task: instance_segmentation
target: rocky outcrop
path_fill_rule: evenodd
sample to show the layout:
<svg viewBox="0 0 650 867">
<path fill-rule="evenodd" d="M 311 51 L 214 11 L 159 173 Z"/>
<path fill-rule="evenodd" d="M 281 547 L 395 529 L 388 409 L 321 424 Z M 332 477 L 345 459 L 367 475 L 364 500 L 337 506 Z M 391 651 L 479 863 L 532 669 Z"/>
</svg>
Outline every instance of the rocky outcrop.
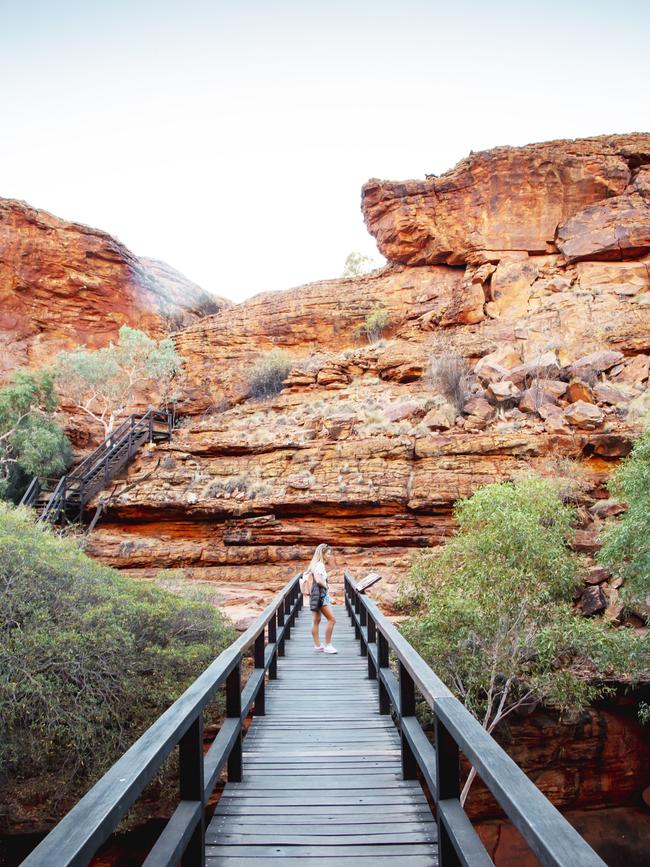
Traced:
<svg viewBox="0 0 650 867">
<path fill-rule="evenodd" d="M 48 363 L 59 350 L 81 344 L 99 348 L 115 337 L 123 323 L 138 327 L 157 338 L 172 329 L 188 325 L 202 316 L 222 308 L 228 303 L 214 298 L 164 264 L 139 259 L 118 241 L 106 233 L 75 223 L 70 223 L 17 201 L 0 198 L 0 382 L 13 369 L 23 366 L 41 366 Z"/>
<path fill-rule="evenodd" d="M 358 573 L 378 569 L 386 575 L 374 592 L 388 604 L 395 598 L 396 584 L 422 548 L 441 543 L 453 529 L 453 503 L 487 482 L 513 478 L 532 469 L 557 477 L 565 472 L 582 516 L 575 549 L 593 555 L 603 518 L 596 505 L 609 500 L 604 484 L 613 465 L 628 452 L 650 403 L 648 376 L 650 352 L 650 255 L 613 262 L 598 258 L 570 261 L 555 245 L 556 229 L 590 206 L 612 202 L 640 181 L 650 149 L 650 136 L 636 135 L 539 145 L 474 154 L 441 179 L 426 179 L 412 196 L 412 184 L 371 184 L 364 189 L 364 206 L 371 229 L 379 236 L 403 206 L 424 222 L 446 227 L 450 256 L 441 259 L 429 242 L 412 255 L 398 231 L 381 249 L 394 260 L 382 270 L 357 278 L 323 281 L 283 292 L 268 293 L 204 319 L 175 335 L 178 350 L 186 360 L 186 378 L 178 406 L 186 421 L 172 443 L 145 452 L 112 490 L 106 517 L 89 542 L 95 555 L 134 574 L 151 576 L 164 567 L 211 586 L 242 624 L 291 573 L 298 571 L 320 540 L 334 547 L 334 573 L 338 580 L 345 565 Z M 279 395 L 259 403 L 250 399 L 250 374 L 258 359 L 273 349 L 283 349 L 293 365 Z M 616 612 L 618 589 L 606 580 L 581 601 L 585 614 Z M 365 318 L 379 311 L 387 321 L 383 339 L 369 345 L 363 334 Z"/>
<path fill-rule="evenodd" d="M 381 253 L 390 261 L 408 265 L 481 263 L 501 259 L 507 253 L 543 254 L 560 250 L 570 258 L 629 258 L 648 250 L 648 218 L 645 173 L 639 173 L 639 167 L 650 162 L 650 134 L 633 134 L 576 140 L 555 141 L 518 148 L 502 147 L 472 154 L 440 177 L 432 175 L 421 181 L 394 182 L 371 179 L 363 188 L 363 212 L 369 230 L 376 239 Z"/>
</svg>

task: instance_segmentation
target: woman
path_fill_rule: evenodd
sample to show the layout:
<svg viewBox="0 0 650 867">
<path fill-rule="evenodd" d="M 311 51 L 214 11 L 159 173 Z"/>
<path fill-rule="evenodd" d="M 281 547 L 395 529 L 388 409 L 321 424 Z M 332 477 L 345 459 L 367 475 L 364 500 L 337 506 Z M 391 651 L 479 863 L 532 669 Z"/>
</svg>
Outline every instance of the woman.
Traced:
<svg viewBox="0 0 650 867">
<path fill-rule="evenodd" d="M 337 650 L 332 646 L 331 641 L 334 626 L 336 622 L 332 608 L 328 590 L 328 578 L 323 556 L 329 547 L 325 544 L 319 544 L 316 549 L 309 565 L 301 579 L 301 590 L 310 596 L 310 608 L 313 612 L 312 627 L 312 635 L 314 642 L 314 651 L 329 654 L 336 654 Z M 327 620 L 324 645 L 320 642 L 319 630 L 322 614 Z"/>
</svg>

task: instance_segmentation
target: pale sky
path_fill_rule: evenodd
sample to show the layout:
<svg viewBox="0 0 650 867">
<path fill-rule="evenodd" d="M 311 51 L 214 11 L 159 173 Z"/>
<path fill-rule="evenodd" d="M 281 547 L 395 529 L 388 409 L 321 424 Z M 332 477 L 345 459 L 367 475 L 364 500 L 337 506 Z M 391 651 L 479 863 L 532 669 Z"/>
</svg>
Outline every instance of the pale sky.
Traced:
<svg viewBox="0 0 650 867">
<path fill-rule="evenodd" d="M 359 208 L 361 184 L 370 177 L 402 179 L 442 173 L 472 150 L 560 138 L 650 130 L 650 3 L 631 0 L 624 5 L 599 0 L 492 2 L 397 0 L 301 0 L 229 0 L 0 0 L 0 194 L 113 233 L 137 254 L 163 259 L 206 288 L 238 301 L 258 292 L 340 275 L 347 254 L 355 249 L 376 256 L 374 241 L 365 230 Z"/>
</svg>

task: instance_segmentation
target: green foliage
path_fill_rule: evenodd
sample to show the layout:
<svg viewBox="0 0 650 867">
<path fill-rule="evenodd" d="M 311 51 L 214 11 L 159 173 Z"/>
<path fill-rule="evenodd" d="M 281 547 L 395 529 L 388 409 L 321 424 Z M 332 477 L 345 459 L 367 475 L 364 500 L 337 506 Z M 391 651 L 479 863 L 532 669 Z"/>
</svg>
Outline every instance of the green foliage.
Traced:
<svg viewBox="0 0 650 867">
<path fill-rule="evenodd" d="M 365 318 L 364 323 L 356 328 L 356 333 L 361 336 L 365 336 L 370 344 L 374 343 L 382 337 L 385 331 L 389 326 L 391 321 L 390 314 L 386 309 L 379 308 L 370 312 Z"/>
<path fill-rule="evenodd" d="M 54 389 L 53 377 L 50 373 L 22 371 L 15 373 L 9 385 L 0 389 L 0 496 L 15 500 L 20 498 L 30 478 L 34 476 L 45 477 L 61 474 L 70 462 L 71 456 L 70 444 L 62 430 L 56 422 L 55 415 L 58 399 Z"/>
<path fill-rule="evenodd" d="M 403 627 L 406 636 L 439 675 L 490 732 L 515 708 L 539 701 L 563 710 L 584 706 L 607 690 L 592 674 L 632 674 L 642 668 L 642 645 L 632 629 L 616 629 L 598 621 L 583 618 L 572 609 L 571 600 L 578 575 L 576 559 L 567 547 L 575 514 L 573 508 L 563 503 L 552 483 L 533 476 L 518 481 L 485 486 L 456 507 L 459 531 L 439 554 L 425 555 L 413 569 L 403 588 L 402 605 L 415 604 L 418 614 Z"/>
<path fill-rule="evenodd" d="M 54 777 L 58 796 L 77 798 L 157 718 L 236 636 L 232 627 L 214 607 L 182 599 L 146 583 L 134 581 L 88 558 L 74 543 L 34 524 L 26 511 L 0 504 L 0 687 L 0 780 L 10 779 L 12 787 L 33 779 L 44 785 Z M 11 792 L 3 800 L 10 812 Z"/>
<path fill-rule="evenodd" d="M 133 401 L 136 394 L 157 394 L 160 400 L 166 400 L 169 387 L 174 376 L 180 372 L 183 360 L 176 351 L 171 337 L 156 341 L 137 329 L 122 325 L 117 343 L 97 350 L 80 347 L 72 351 L 60 353 L 55 366 L 56 383 L 58 388 L 67 399 L 101 425 L 105 436 L 112 430 L 116 418 Z"/>
<path fill-rule="evenodd" d="M 356 277 L 370 272 L 382 266 L 376 262 L 370 257 L 356 251 L 351 253 L 347 256 L 342 274 L 342 277 Z"/>
<path fill-rule="evenodd" d="M 274 349 L 259 357 L 250 374 L 249 383 L 249 397 L 258 400 L 266 399 L 274 396 L 282 390 L 283 383 L 293 366 L 291 358 L 282 350 Z"/>
<path fill-rule="evenodd" d="M 623 598 L 631 602 L 646 602 L 650 594 L 650 428 L 648 428 L 636 442 L 631 453 L 614 473 L 608 487 L 614 496 L 627 503 L 627 511 L 618 519 L 614 520 L 606 530 L 603 537 L 603 545 L 599 555 L 600 562 L 613 573 L 624 578 Z"/>
</svg>

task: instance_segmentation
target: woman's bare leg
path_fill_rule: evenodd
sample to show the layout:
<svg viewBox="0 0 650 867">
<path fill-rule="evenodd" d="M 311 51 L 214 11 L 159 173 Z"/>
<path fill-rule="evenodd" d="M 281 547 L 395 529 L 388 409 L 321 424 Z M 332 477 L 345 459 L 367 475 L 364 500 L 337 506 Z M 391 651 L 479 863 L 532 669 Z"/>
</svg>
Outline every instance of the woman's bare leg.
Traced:
<svg viewBox="0 0 650 867">
<path fill-rule="evenodd" d="M 328 605 L 323 605 L 320 610 L 323 613 L 327 620 L 327 624 L 325 632 L 325 646 L 331 644 L 332 635 L 336 620 L 332 608 Z"/>
<path fill-rule="evenodd" d="M 320 647 L 319 627 L 321 619 L 321 615 L 320 611 L 314 611 L 312 621 L 312 629 L 311 631 L 315 647 Z"/>
</svg>

